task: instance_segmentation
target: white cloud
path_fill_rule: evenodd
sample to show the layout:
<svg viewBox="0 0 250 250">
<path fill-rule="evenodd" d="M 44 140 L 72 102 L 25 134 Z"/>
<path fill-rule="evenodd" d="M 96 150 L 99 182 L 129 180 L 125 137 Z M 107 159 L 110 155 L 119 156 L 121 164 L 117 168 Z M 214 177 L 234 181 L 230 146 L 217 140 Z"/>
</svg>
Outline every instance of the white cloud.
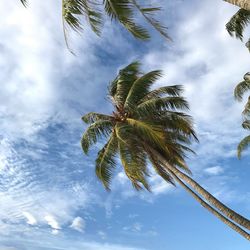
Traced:
<svg viewBox="0 0 250 250">
<path fill-rule="evenodd" d="M 80 232 L 84 232 L 85 227 L 85 223 L 84 219 L 80 217 L 76 217 L 76 219 L 75 217 L 71 225 L 69 226 L 74 229 L 75 229 L 75 230 Z"/>
<path fill-rule="evenodd" d="M 9 137 L 14 138 L 27 137 L 33 134 L 43 128 L 53 109 L 52 103 L 56 98 L 54 88 L 50 83 L 50 79 L 52 76 L 52 63 L 48 56 L 53 50 L 59 52 L 52 41 L 53 39 L 46 29 L 46 25 L 38 29 L 40 18 L 38 8 L 33 8 L 32 2 L 28 9 L 23 8 L 16 3 L 5 1 L 0 8 L 0 14 L 3 19 L 5 24 L 0 31 L 2 37 L 1 44 L 1 55 L 0 64 L 1 70 L 0 79 L 2 83 L 2 90 L 0 93 L 0 117 L 2 117 L 1 130 Z M 41 4 L 41 8 L 46 8 L 46 4 Z M 6 16 L 6 11 L 10 13 Z M 34 1 L 38 5 L 38 1 Z M 50 27 L 54 27 L 54 24 Z M 42 56 L 43 60 L 40 60 Z"/>
<path fill-rule="evenodd" d="M 213 166 L 215 167 L 206 168 L 204 171 L 209 174 L 212 175 L 218 175 L 223 173 L 224 171 L 224 169 L 222 167 L 218 166 Z"/>
<path fill-rule="evenodd" d="M 61 229 L 61 228 L 58 222 L 54 217 L 55 216 L 50 215 L 46 215 L 44 218 L 47 222 L 50 227 L 51 225 L 51 228 L 57 230 Z"/>
<path fill-rule="evenodd" d="M 27 220 L 27 224 L 32 225 L 33 225 L 37 224 L 37 220 L 35 218 L 31 213 L 27 212 L 23 212 L 23 214 Z"/>
</svg>

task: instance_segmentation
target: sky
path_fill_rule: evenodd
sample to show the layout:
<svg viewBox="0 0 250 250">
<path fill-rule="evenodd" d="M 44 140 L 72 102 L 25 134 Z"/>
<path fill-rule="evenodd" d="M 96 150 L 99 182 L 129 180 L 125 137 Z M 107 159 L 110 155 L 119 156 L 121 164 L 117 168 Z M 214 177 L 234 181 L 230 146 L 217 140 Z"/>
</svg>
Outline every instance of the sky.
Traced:
<svg viewBox="0 0 250 250">
<path fill-rule="evenodd" d="M 82 153 L 79 140 L 86 127 L 81 120 L 81 116 L 91 111 L 107 113 L 113 111 L 107 99 L 107 86 L 121 68 L 135 60 L 141 60 L 144 71 L 161 69 L 165 74 L 155 86 L 183 84 L 185 89 L 184 94 L 190 104 L 190 113 L 193 117 L 200 142 L 192 145 L 197 155 L 191 155 L 188 161 L 194 179 L 227 205 L 249 218 L 250 210 L 250 199 L 249 178 L 250 174 L 249 151 L 244 152 L 242 160 L 237 160 L 236 153 L 237 143 L 248 133 L 241 128 L 243 103 L 237 103 L 233 97 L 233 89 L 249 69 L 250 56 L 243 43 L 230 37 L 225 30 L 225 24 L 237 9 L 221 0 L 199 0 L 151 1 L 162 6 L 163 10 L 158 18 L 169 27 L 168 32 L 174 41 L 168 42 L 153 30 L 151 42 L 141 42 L 136 40 L 119 25 L 106 21 L 103 28 L 102 37 L 98 37 L 86 27 L 81 35 L 70 33 L 70 45 L 77 56 L 72 55 L 66 48 L 63 35 L 60 12 L 60 1 L 38 0 L 30 0 L 28 8 L 24 8 L 18 1 L 1 0 L 0 5 L 0 80 L 1 84 L 0 103 L 0 250 L 147 250 L 244 250 L 249 249 L 249 243 L 225 225 L 203 208 L 179 186 L 171 187 L 154 174 L 150 179 L 152 193 L 134 191 L 120 167 L 112 183 L 111 192 L 106 192 L 95 176 L 94 167 L 96 154 L 102 145 L 101 142 L 86 156 Z"/>
</svg>

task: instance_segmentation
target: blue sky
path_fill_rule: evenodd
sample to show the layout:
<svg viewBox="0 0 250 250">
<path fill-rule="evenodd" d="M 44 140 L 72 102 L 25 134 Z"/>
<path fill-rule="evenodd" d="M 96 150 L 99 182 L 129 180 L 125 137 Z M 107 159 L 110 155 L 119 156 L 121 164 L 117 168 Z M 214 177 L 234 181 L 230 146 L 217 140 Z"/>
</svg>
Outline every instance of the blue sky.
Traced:
<svg viewBox="0 0 250 250">
<path fill-rule="evenodd" d="M 138 42 L 119 26 L 106 22 L 101 39 L 97 37 L 86 27 L 82 36 L 71 34 L 71 45 L 77 56 L 72 56 L 65 47 L 61 26 L 60 1 L 38 0 L 30 0 L 29 9 L 24 9 L 18 1 L 3 0 L 0 4 L 1 27 L 0 32 L 0 79 L 1 83 L 0 102 L 0 250 L 81 250 L 143 250 L 208 250 L 212 249 L 241 250 L 249 249 L 249 243 L 211 215 L 179 187 L 173 188 L 156 176 L 151 176 L 152 193 L 134 191 L 120 168 L 112 184 L 112 192 L 107 193 L 95 177 L 94 168 L 95 155 L 102 144 L 98 144 L 87 157 L 82 154 L 79 141 L 85 128 L 80 119 L 82 115 L 90 111 L 111 113 L 111 107 L 107 100 L 106 93 L 108 82 L 114 78 L 119 69 L 134 60 L 141 60 L 144 70 L 160 69 L 164 70 L 164 77 L 156 84 L 183 84 L 185 88 L 185 95 L 189 101 L 200 143 L 192 146 L 198 155 L 190 157 L 188 162 L 195 178 L 207 189 L 229 206 L 248 217 L 250 213 L 250 198 L 249 181 L 250 171 L 248 151 L 240 162 L 236 157 L 236 145 L 246 133 L 241 128 L 241 112 L 243 105 L 233 101 L 233 89 L 236 84 L 248 70 L 250 57 L 243 43 L 229 37 L 224 28 L 225 24 L 237 9 L 221 0 L 160 1 L 160 5 L 164 7 L 160 19 L 168 25 L 173 42 L 168 42 L 152 31 L 152 40 L 147 43 Z"/>
</svg>

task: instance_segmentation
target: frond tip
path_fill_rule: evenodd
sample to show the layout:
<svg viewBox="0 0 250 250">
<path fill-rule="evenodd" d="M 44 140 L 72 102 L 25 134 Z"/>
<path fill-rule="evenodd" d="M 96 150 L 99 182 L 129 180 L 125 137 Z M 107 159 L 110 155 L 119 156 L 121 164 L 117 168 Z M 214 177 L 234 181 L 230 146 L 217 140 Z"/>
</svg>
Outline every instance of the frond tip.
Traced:
<svg viewBox="0 0 250 250">
<path fill-rule="evenodd" d="M 148 23 L 157 31 L 164 37 L 169 40 L 172 41 L 172 40 L 168 34 L 167 31 L 167 27 L 163 25 L 154 17 L 155 13 L 161 10 L 161 8 L 157 7 L 143 8 L 138 4 L 136 0 L 132 0 L 132 2 L 134 5 L 139 11 Z"/>
<path fill-rule="evenodd" d="M 26 7 L 27 5 L 27 0 L 20 0 L 22 4 Z"/>
<path fill-rule="evenodd" d="M 249 146 L 250 142 L 250 136 L 246 136 L 239 144 L 237 148 L 237 150 L 238 158 L 240 159 L 242 155 L 242 152 Z"/>
<path fill-rule="evenodd" d="M 243 95 L 244 95 L 246 91 L 250 90 L 250 74 L 249 72 L 244 75 L 244 81 L 240 82 L 241 83 L 238 83 L 234 90 L 234 96 L 236 100 L 241 101 L 242 101 Z"/>
<path fill-rule="evenodd" d="M 244 9 L 240 9 L 230 20 L 226 25 L 226 29 L 230 35 L 240 39 L 241 41 L 243 38 L 243 32 L 246 27 L 250 22 L 250 11 Z"/>
</svg>

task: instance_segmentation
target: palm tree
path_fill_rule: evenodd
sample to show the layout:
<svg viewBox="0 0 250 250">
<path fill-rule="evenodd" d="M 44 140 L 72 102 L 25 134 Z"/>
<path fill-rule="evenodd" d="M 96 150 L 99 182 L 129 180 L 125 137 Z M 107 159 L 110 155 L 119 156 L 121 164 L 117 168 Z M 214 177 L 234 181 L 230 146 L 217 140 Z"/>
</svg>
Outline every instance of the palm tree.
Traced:
<svg viewBox="0 0 250 250">
<path fill-rule="evenodd" d="M 135 37 L 142 40 L 146 40 L 150 38 L 150 36 L 147 30 L 135 21 L 137 13 L 138 12 L 143 16 L 148 23 L 162 35 L 166 38 L 170 39 L 166 31 L 166 27 L 161 24 L 160 22 L 155 19 L 155 14 L 162 8 L 149 6 L 150 7 L 141 7 L 136 0 L 62 0 L 62 15 L 63 29 L 65 37 L 65 40 L 68 46 L 67 37 L 67 33 L 68 27 L 78 32 L 82 31 L 83 26 L 82 23 L 82 17 L 84 17 L 91 28 L 97 35 L 100 35 L 103 21 L 103 15 L 107 15 L 112 21 L 117 21 Z M 27 0 L 20 0 L 24 6 L 27 6 Z"/>
<path fill-rule="evenodd" d="M 146 74 L 142 74 L 139 62 L 133 62 L 119 72 L 118 76 L 109 84 L 109 97 L 114 107 L 113 113 L 108 115 L 92 112 L 87 114 L 82 117 L 83 121 L 89 125 L 82 137 L 81 143 L 83 151 L 87 154 L 91 146 L 97 142 L 103 136 L 107 138 L 107 142 L 99 152 L 96 161 L 96 174 L 103 184 L 106 189 L 110 190 L 110 183 L 115 172 L 117 155 L 119 154 L 124 171 L 134 187 L 139 190 L 144 188 L 150 190 L 148 179 L 149 174 L 148 163 L 150 162 L 151 167 L 167 182 L 175 185 L 175 181 L 185 188 L 197 201 L 220 219 L 250 241 L 250 235 L 239 226 L 231 221 L 234 221 L 249 230 L 250 228 L 250 221 L 224 205 L 203 188 L 190 177 L 191 172 L 184 160 L 188 152 L 193 152 L 189 147 L 192 141 L 197 139 L 193 126 L 191 117 L 182 111 L 188 110 L 188 103 L 181 95 L 182 91 L 182 87 L 178 85 L 161 87 L 157 89 L 152 89 L 152 86 L 161 75 L 161 71 L 152 71 Z M 199 196 L 200 194 L 206 201 Z"/>
<path fill-rule="evenodd" d="M 223 0 L 226 2 L 230 3 L 239 7 L 243 9 L 248 10 L 250 11 L 250 4 L 249 0 Z"/>
<path fill-rule="evenodd" d="M 235 88 L 234 93 L 235 99 L 238 101 L 242 101 L 244 95 L 246 91 L 250 90 L 250 74 L 249 72 L 244 75 L 244 80 L 239 83 Z M 250 122 L 249 118 L 250 110 L 250 95 L 242 113 L 243 117 L 243 121 L 242 126 L 244 129 L 250 130 Z M 250 140 L 250 136 L 246 136 L 246 137 L 242 139 L 237 148 L 238 158 L 241 158 L 242 151 L 243 151 L 249 146 Z"/>
</svg>

